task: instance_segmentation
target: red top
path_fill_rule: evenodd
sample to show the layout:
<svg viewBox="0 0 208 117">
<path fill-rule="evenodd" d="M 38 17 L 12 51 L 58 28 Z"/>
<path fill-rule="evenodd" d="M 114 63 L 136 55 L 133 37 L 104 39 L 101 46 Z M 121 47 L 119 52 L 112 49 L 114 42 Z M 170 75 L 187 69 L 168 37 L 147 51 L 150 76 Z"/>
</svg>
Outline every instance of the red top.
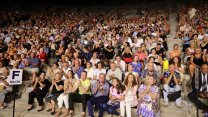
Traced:
<svg viewBox="0 0 208 117">
<path fill-rule="evenodd" d="M 42 53 L 40 53 L 38 58 L 39 58 L 41 62 L 46 62 L 46 53 L 44 52 Z"/>
</svg>

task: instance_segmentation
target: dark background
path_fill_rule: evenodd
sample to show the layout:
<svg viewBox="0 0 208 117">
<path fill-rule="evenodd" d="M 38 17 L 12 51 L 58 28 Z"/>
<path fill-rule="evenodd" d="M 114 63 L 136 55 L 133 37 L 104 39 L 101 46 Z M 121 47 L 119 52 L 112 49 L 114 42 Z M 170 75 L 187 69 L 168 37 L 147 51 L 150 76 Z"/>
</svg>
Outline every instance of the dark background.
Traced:
<svg viewBox="0 0 208 117">
<path fill-rule="evenodd" d="M 144 7 L 150 9 L 156 6 L 162 8 L 170 8 L 170 6 L 172 10 L 175 10 L 182 5 L 184 6 L 184 5 L 188 7 L 192 4 L 196 5 L 196 3 L 203 2 L 208 2 L 208 0 L 0 0 L 0 10 L 9 11 L 13 11 L 17 10 L 20 11 L 37 12 L 44 11 L 48 12 L 49 11 L 54 12 L 63 10 L 67 10 L 75 8 L 75 9 L 79 8 L 80 9 L 87 9 L 91 8 L 97 9 L 101 8 L 102 9 L 112 9 L 116 8 L 114 6 L 126 6 L 128 12 L 128 9 L 127 7 L 136 7 L 139 9 L 143 9 Z"/>
<path fill-rule="evenodd" d="M 0 0 L 0 6 L 4 7 L 2 6 L 12 7 L 16 5 L 31 5 L 42 4 L 59 5 L 79 6 L 97 5 L 117 5 L 134 4 L 141 4 L 145 3 L 160 2 L 166 2 L 179 3 L 177 2 L 188 4 L 192 2 L 193 1 L 205 1 L 203 0 Z"/>
</svg>

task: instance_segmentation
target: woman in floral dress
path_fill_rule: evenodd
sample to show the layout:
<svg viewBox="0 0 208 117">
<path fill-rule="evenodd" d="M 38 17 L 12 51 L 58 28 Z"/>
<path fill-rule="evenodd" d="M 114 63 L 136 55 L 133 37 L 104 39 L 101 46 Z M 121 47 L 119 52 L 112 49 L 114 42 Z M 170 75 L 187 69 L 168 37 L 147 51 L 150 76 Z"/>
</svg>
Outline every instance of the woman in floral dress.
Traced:
<svg viewBox="0 0 208 117">
<path fill-rule="evenodd" d="M 158 94 L 159 89 L 155 84 L 154 78 L 149 76 L 147 76 L 145 80 L 145 84 L 142 84 L 139 88 L 138 90 L 139 94 L 139 102 L 137 111 L 137 115 L 140 117 L 154 117 L 156 116 L 155 111 L 157 109 L 158 105 L 157 100 L 159 95 Z"/>
</svg>

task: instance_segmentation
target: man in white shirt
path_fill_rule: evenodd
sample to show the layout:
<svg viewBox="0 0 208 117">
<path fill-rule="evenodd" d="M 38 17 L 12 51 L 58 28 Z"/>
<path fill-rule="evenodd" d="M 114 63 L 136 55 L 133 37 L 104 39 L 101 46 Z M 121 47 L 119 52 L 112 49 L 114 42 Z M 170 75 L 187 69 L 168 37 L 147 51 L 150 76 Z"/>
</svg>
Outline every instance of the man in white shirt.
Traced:
<svg viewBox="0 0 208 117">
<path fill-rule="evenodd" d="M 121 68 L 120 70 L 117 66 L 116 68 L 116 64 L 117 63 L 114 62 L 110 63 L 110 68 L 107 73 L 106 80 L 110 82 L 108 83 L 112 83 L 112 79 L 116 77 L 117 78 L 121 81 L 122 81 L 122 73 Z"/>
</svg>

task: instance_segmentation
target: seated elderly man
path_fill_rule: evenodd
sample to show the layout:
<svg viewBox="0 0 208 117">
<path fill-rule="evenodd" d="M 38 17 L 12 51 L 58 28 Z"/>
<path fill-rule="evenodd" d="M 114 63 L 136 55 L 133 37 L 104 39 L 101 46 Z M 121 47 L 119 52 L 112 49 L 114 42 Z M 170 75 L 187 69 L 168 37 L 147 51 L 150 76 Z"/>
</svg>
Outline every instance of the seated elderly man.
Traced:
<svg viewBox="0 0 208 117">
<path fill-rule="evenodd" d="M 197 73 L 195 73 L 192 79 L 192 93 L 191 91 L 188 95 L 189 100 L 195 104 L 199 109 L 202 109 L 207 112 L 208 110 L 208 105 L 207 105 L 204 103 L 200 101 L 198 97 L 200 97 L 200 98 L 208 100 L 208 66 L 207 64 L 203 64 L 201 67 L 201 71 Z M 197 80 L 197 84 L 196 82 Z"/>
<path fill-rule="evenodd" d="M 150 61 L 147 65 L 147 67 L 142 71 L 141 78 L 146 78 L 148 76 L 152 76 L 153 77 L 155 81 L 157 86 L 160 86 L 161 82 L 160 80 L 160 76 L 161 72 L 156 70 L 155 65 L 154 67 L 154 63 L 150 63 Z M 142 83 L 144 79 L 141 79 L 141 81 Z"/>
<path fill-rule="evenodd" d="M 2 75 L 0 77 L 0 109 L 1 109 L 5 108 L 4 104 L 6 96 L 6 94 L 7 94 L 12 91 L 11 86 L 10 88 L 8 79 L 9 73 L 9 69 L 8 69 L 4 67 L 2 73 Z"/>
<path fill-rule="evenodd" d="M 92 95 L 94 96 L 90 97 L 92 98 L 88 100 L 87 104 L 89 115 L 89 116 L 94 117 L 93 109 L 93 105 L 95 105 L 99 110 L 99 117 L 102 117 L 103 115 L 103 110 L 101 106 L 103 104 L 107 102 L 108 100 L 108 95 L 110 86 L 109 84 L 105 79 L 106 75 L 104 73 L 100 73 L 99 75 L 99 79 L 95 82 L 97 83 L 93 83 L 91 87 Z"/>
<path fill-rule="evenodd" d="M 116 67 L 116 63 L 112 62 L 110 64 L 110 68 L 107 73 L 106 80 L 110 82 L 108 83 L 111 83 L 113 78 L 115 78 L 115 77 L 119 79 L 121 82 L 122 80 L 122 72 L 120 68 Z"/>
<path fill-rule="evenodd" d="M 169 71 L 165 72 L 163 75 L 164 79 L 163 90 L 163 95 L 165 103 L 165 106 L 168 106 L 168 102 L 172 100 L 175 100 L 176 101 L 176 105 L 177 107 L 181 107 L 181 94 L 180 90 L 181 92 L 180 79 L 181 77 L 179 72 L 175 70 L 175 68 L 173 64 L 170 64 L 169 67 Z"/>
<path fill-rule="evenodd" d="M 147 68 L 142 71 L 142 76 L 140 77 L 145 78 L 148 76 L 151 76 L 156 79 L 158 79 L 157 72 L 154 67 L 154 64 L 152 63 L 148 63 L 147 66 Z"/>
<path fill-rule="evenodd" d="M 39 71 L 39 66 L 38 68 L 40 61 L 39 62 L 39 58 L 36 57 L 34 52 L 33 51 L 30 55 L 30 56 L 27 60 L 25 66 L 27 66 L 23 69 L 26 71 L 33 74 L 36 73 L 40 72 Z"/>
</svg>

